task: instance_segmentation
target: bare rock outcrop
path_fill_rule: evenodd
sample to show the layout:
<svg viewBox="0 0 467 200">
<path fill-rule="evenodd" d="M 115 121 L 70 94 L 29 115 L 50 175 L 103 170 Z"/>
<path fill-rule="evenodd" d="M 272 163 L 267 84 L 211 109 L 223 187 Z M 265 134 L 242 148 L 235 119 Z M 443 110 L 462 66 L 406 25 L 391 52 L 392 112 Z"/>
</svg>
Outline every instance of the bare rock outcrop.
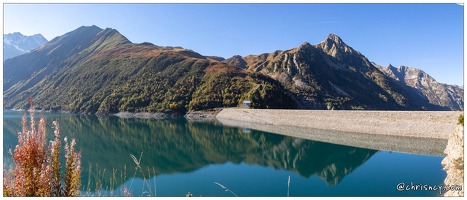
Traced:
<svg viewBox="0 0 467 200">
<path fill-rule="evenodd" d="M 455 131 L 450 134 L 449 138 L 448 143 L 444 152 L 447 156 L 443 159 L 441 163 L 443 167 L 447 174 L 447 176 L 444 182 L 445 186 L 461 186 L 462 190 L 459 191 L 455 190 L 447 190 L 443 196 L 464 196 L 464 190 L 463 192 L 464 184 L 464 153 L 464 137 L 463 135 L 464 129 L 463 125 L 457 125 Z"/>
<path fill-rule="evenodd" d="M 459 87 L 459 86 L 440 83 L 438 82 L 432 77 L 422 70 L 405 66 L 401 66 L 397 68 L 391 65 L 387 67 L 383 67 L 378 65 L 375 65 L 378 69 L 393 79 L 398 83 L 413 93 L 419 95 L 423 98 L 426 98 L 429 102 L 429 103 L 443 107 L 442 111 L 443 110 L 464 110 L 464 101 L 463 97 L 464 91 L 463 87 Z M 429 111 L 433 109 L 428 108 Z"/>
</svg>

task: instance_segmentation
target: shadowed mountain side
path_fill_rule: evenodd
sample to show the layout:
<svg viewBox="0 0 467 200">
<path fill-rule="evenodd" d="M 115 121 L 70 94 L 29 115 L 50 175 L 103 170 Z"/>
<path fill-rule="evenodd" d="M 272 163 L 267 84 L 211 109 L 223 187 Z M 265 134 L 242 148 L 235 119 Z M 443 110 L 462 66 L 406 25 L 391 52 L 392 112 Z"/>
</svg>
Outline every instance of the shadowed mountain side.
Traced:
<svg viewBox="0 0 467 200">
<path fill-rule="evenodd" d="M 160 112 L 178 115 L 191 111 L 210 109 L 218 107 L 234 107 L 239 105 L 243 99 L 250 99 L 255 101 L 253 107 L 262 108 L 296 108 L 296 104 L 288 94 L 285 88 L 278 82 L 262 74 L 248 72 L 244 70 L 203 56 L 191 50 L 181 48 L 161 47 L 149 43 L 133 44 L 114 29 L 101 29 L 93 25 L 92 27 L 81 27 L 76 30 L 54 39 L 38 49 L 28 54 L 9 59 L 4 64 L 4 108 L 24 108 L 28 106 L 25 98 L 33 96 L 37 109 L 56 111 L 60 110 L 76 113 L 106 114 L 122 112 L 146 112 L 155 113 Z"/>
<path fill-rule="evenodd" d="M 419 138 L 372 134 L 345 132 L 329 130 L 316 129 L 305 127 L 289 126 L 253 123 L 226 119 L 216 119 L 221 123 L 226 126 L 238 127 L 251 129 L 284 135 L 288 136 L 341 145 L 351 146 L 361 148 L 379 150 L 399 152 L 428 155 L 440 156 L 444 156 L 444 149 L 447 143 L 446 139 Z"/>
<path fill-rule="evenodd" d="M 30 87 L 38 83 L 42 79 L 58 68 L 60 68 L 63 64 L 62 62 L 75 54 L 89 47 L 93 42 L 94 37 L 103 30 L 96 26 L 86 27 L 84 26 L 63 35 L 64 36 L 57 37 L 27 54 L 8 59 L 4 63 L 4 92 L 15 84 L 18 90 L 18 87 Z M 19 83 L 23 83 L 25 84 L 17 85 Z"/>
<path fill-rule="evenodd" d="M 292 171 L 304 177 L 319 176 L 330 185 L 336 185 L 349 173 L 362 164 L 377 151 L 346 146 L 336 145 L 256 131 L 249 133 L 244 133 L 242 129 L 215 125 L 213 122 L 193 122 L 182 119 L 177 120 L 121 119 L 117 117 L 100 117 L 85 115 L 70 115 L 59 117 L 48 117 L 48 123 L 51 127 L 52 120 L 58 120 L 61 126 L 62 137 L 76 138 L 76 148 L 82 151 L 83 183 L 87 183 L 89 174 L 87 165 L 92 164 L 93 171 L 91 177 L 97 176 L 96 163 L 101 173 L 104 168 L 109 172 L 113 169 L 117 169 L 119 174 L 123 169 L 124 164 L 129 170 L 126 174 L 132 174 L 135 165 L 129 154 L 132 154 L 138 157 L 143 152 L 141 162 L 143 168 L 154 167 L 157 175 L 190 172 L 211 164 L 220 164 L 228 162 L 237 163 L 245 162 L 249 164 L 270 167 Z M 4 123 L 4 157 L 8 156 L 8 148 L 16 146 L 16 138 L 14 131 L 21 128 L 20 119 L 6 119 Z M 107 173 L 103 179 L 104 184 L 109 180 L 111 173 Z M 53 132 L 49 128 L 48 134 L 51 139 Z"/>
</svg>

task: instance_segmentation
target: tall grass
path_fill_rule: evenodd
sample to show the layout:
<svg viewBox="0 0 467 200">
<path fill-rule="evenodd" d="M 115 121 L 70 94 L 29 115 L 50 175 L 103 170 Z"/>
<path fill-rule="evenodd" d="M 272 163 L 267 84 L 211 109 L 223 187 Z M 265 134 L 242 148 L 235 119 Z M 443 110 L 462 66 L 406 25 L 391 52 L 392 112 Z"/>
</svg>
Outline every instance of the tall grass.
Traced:
<svg viewBox="0 0 467 200">
<path fill-rule="evenodd" d="M 127 168 L 125 164 L 123 170 L 118 171 L 117 169 L 113 168 L 112 173 L 108 179 L 104 178 L 106 170 L 107 169 L 99 170 L 97 163 L 95 172 L 92 171 L 92 164 L 89 165 L 89 175 L 88 179 L 87 188 L 82 190 L 86 191 L 82 196 L 95 196 L 102 197 L 106 196 L 115 197 L 121 196 L 126 197 L 136 196 L 155 197 L 156 195 L 156 171 L 154 167 L 151 168 L 147 167 L 146 168 L 141 166 L 142 152 L 139 158 L 131 154 L 130 156 L 136 165 L 134 173 L 130 183 L 129 184 L 125 183 L 127 179 Z M 133 191 L 133 183 L 137 176 L 137 175 L 142 176 L 143 180 L 140 195 L 135 195 L 137 191 Z M 92 182 L 96 182 L 94 188 L 92 188 Z M 119 173 L 120 175 L 120 180 L 117 179 Z M 91 192 L 92 189 L 95 192 Z M 90 174 L 94 174 L 93 176 Z"/>
<path fill-rule="evenodd" d="M 143 153 L 142 151 L 138 160 L 134 155 L 130 154 L 131 157 L 136 165 L 135 172 L 132 181 L 129 188 L 131 189 L 132 184 L 138 170 L 138 168 L 143 177 L 143 184 L 141 193 L 142 197 L 143 195 L 148 196 L 156 196 L 156 184 L 155 179 L 156 173 L 154 167 L 152 169 L 153 174 L 154 178 L 153 177 L 154 188 L 154 192 L 152 191 L 152 187 L 145 174 L 143 169 L 140 164 L 141 164 L 141 160 Z M 149 167 L 147 167 L 147 176 L 148 178 L 151 176 L 151 172 Z M 145 190 L 145 185 L 147 186 L 147 190 Z"/>
<path fill-rule="evenodd" d="M 39 118 L 39 123 L 36 129 L 34 117 L 34 106 L 32 98 L 29 96 L 30 110 L 30 125 L 27 124 L 26 112 L 22 118 L 22 131 L 18 133 L 18 142 L 12 154 L 13 164 L 9 166 L 8 170 L 4 170 L 3 191 L 3 196 L 56 196 L 79 196 L 80 180 L 81 170 L 80 166 L 81 162 L 81 153 L 74 150 L 76 142 L 72 139 L 70 145 L 65 136 L 65 173 L 63 177 L 61 172 L 60 153 L 61 142 L 60 135 L 60 127 L 58 122 L 54 121 L 54 129 L 55 139 L 49 143 L 47 148 L 46 130 L 46 119 L 41 116 Z"/>
</svg>

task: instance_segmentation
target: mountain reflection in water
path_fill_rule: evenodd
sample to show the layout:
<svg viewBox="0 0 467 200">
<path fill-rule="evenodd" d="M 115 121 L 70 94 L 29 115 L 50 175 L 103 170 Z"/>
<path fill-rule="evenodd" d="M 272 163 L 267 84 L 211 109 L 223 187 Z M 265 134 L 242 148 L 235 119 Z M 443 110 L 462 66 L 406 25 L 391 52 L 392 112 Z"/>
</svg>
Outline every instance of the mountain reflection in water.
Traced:
<svg viewBox="0 0 467 200">
<path fill-rule="evenodd" d="M 116 170 L 119 177 L 121 171 L 128 169 L 127 175 L 122 182 L 127 181 L 133 173 L 136 166 L 129 154 L 139 157 L 142 151 L 141 167 L 154 169 L 156 175 L 167 174 L 188 173 L 209 165 L 231 162 L 236 164 L 243 163 L 262 166 L 294 172 L 303 177 L 317 176 L 324 180 L 329 186 L 337 185 L 343 178 L 365 162 L 378 151 L 373 150 L 313 141 L 253 130 L 222 126 L 214 121 L 204 122 L 188 121 L 184 119 L 157 120 L 153 119 L 123 119 L 116 117 L 99 117 L 92 115 L 53 114 L 43 114 L 48 120 L 48 127 L 52 127 L 52 121 L 56 120 L 60 123 L 62 138 L 66 136 L 76 138 L 76 148 L 82 151 L 82 183 L 87 184 L 89 175 L 89 164 L 93 168 L 91 177 L 96 177 L 96 163 L 99 170 L 105 169 L 109 171 L 101 177 L 104 186 L 112 176 L 111 170 Z M 17 141 L 15 132 L 21 129 L 21 112 L 4 114 L 11 116 L 4 118 L 4 162 L 9 155 L 8 150 L 16 145 Z M 48 137 L 52 139 L 54 129 L 48 128 Z M 17 113 L 17 117 L 11 117 L 12 116 Z"/>
</svg>

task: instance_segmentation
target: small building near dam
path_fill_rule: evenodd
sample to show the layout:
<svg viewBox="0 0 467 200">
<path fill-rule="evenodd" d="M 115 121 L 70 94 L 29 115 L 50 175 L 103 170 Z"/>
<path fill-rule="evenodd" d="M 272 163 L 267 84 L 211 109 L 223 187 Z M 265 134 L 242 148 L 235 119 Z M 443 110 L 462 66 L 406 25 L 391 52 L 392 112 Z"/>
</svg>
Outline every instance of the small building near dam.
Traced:
<svg viewBox="0 0 467 200">
<path fill-rule="evenodd" d="M 251 102 L 252 104 L 251 100 L 244 100 L 242 103 L 242 107 L 251 107 Z"/>
</svg>

